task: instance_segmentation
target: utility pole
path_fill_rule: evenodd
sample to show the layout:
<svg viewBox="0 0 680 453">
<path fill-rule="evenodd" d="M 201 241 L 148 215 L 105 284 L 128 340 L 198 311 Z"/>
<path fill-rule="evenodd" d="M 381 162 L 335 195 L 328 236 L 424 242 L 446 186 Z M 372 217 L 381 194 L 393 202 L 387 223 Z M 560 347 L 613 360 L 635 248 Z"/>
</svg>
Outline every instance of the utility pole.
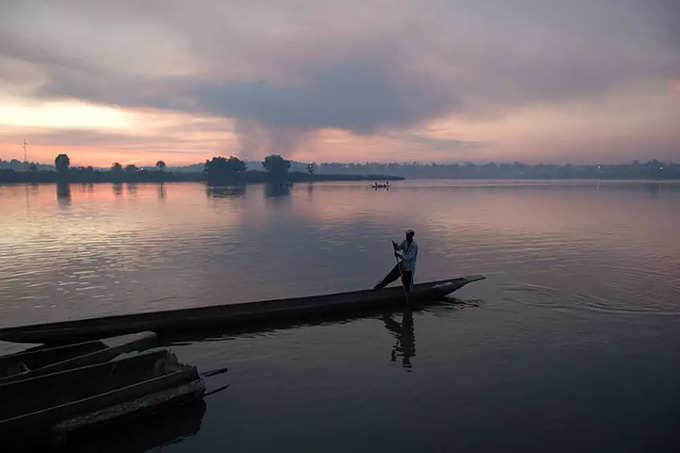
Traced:
<svg viewBox="0 0 680 453">
<path fill-rule="evenodd" d="M 25 138 L 23 142 L 24 158 L 24 163 L 27 163 L 27 142 Z"/>
</svg>

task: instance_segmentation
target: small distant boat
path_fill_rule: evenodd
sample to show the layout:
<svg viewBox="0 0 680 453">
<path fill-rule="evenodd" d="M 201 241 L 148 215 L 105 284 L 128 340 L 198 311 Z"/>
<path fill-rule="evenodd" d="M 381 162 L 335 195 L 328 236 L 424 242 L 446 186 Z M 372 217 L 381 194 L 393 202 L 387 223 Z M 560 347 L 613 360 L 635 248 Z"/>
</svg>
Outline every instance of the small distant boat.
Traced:
<svg viewBox="0 0 680 453">
<path fill-rule="evenodd" d="M 352 313 L 358 310 L 372 309 L 404 303 L 404 296 L 402 287 L 392 287 L 379 290 L 364 290 L 331 294 L 222 305 L 95 318 L 54 323 L 32 325 L 0 329 L 0 340 L 29 343 L 46 343 L 61 344 L 84 340 L 147 330 L 163 334 L 207 328 L 232 327 L 239 327 L 256 323 L 282 319 L 297 320 L 309 317 Z M 417 303 L 437 300 L 472 282 L 485 279 L 480 275 L 463 277 L 417 284 L 409 295 L 409 302 Z"/>
<path fill-rule="evenodd" d="M 388 189 L 390 188 L 390 184 L 389 181 L 386 181 L 383 183 L 374 182 L 370 187 L 374 189 L 382 188 L 386 188 Z"/>
<path fill-rule="evenodd" d="M 33 377 L 82 366 L 109 361 L 123 353 L 137 350 L 149 345 L 156 340 L 157 336 L 154 332 L 147 331 L 136 333 L 55 347 L 39 347 L 23 352 L 0 357 L 0 384 L 17 380 Z"/>
<path fill-rule="evenodd" d="M 12 436 L 36 436 L 59 437 L 78 430 L 125 417 L 145 415 L 168 405 L 203 398 L 205 386 L 195 367 L 181 364 L 167 349 L 120 360 L 72 369 L 0 385 L 0 434 L 5 438 Z"/>
</svg>

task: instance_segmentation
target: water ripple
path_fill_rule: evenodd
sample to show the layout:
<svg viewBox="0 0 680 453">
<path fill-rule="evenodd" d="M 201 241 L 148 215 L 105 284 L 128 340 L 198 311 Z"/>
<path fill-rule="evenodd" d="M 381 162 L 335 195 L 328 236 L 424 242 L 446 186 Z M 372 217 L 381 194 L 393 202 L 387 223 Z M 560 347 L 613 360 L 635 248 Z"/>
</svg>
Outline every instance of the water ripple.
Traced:
<svg viewBox="0 0 680 453">
<path fill-rule="evenodd" d="M 422 281 L 464 274 L 485 273 L 489 280 L 464 291 L 486 291 L 485 301 L 503 300 L 509 309 L 554 309 L 566 312 L 618 314 L 677 314 L 680 297 L 680 241 L 674 240 L 680 217 L 677 208 L 680 191 L 666 191 L 652 199 L 645 190 L 622 190 L 622 186 L 593 188 L 586 185 L 578 188 L 548 183 L 521 185 L 527 190 L 516 190 L 517 182 L 410 181 L 385 194 L 364 190 L 360 183 L 292 187 L 291 193 L 273 200 L 261 185 L 251 185 L 245 192 L 212 196 L 201 183 L 166 184 L 161 198 L 155 185 L 139 185 L 131 192 L 105 184 L 94 185 L 90 191 L 72 190 L 70 206 L 57 203 L 53 185 L 40 185 L 40 190 L 26 192 L 22 187 L 2 187 L 3 215 L 0 220 L 0 305 L 4 324 L 44 321 L 332 292 L 372 286 L 394 264 L 388 240 L 400 238 L 405 227 L 415 227 L 421 250 L 416 278 Z"/>
</svg>

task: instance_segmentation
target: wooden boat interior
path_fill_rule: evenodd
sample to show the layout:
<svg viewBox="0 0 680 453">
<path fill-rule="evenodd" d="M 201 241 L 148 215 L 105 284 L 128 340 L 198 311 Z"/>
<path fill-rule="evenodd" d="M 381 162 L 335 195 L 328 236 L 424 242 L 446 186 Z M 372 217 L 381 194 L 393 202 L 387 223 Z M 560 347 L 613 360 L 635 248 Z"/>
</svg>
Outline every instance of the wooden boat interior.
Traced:
<svg viewBox="0 0 680 453">
<path fill-rule="evenodd" d="M 162 376 L 194 367 L 179 364 L 175 356 L 166 349 L 147 354 L 143 354 L 123 360 L 115 361 L 68 370 L 0 385 L 0 421 L 21 415 L 97 396 Z"/>
</svg>

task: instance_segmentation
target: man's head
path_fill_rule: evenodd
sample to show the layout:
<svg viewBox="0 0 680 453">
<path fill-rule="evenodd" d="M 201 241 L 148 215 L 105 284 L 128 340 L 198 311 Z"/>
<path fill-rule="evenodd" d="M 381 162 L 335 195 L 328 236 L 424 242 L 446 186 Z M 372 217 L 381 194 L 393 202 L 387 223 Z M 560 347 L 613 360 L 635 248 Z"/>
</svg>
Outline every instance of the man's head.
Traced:
<svg viewBox="0 0 680 453">
<path fill-rule="evenodd" d="M 405 233 L 407 242 L 411 242 L 412 241 L 415 234 L 414 230 L 410 229 L 407 229 Z"/>
</svg>

